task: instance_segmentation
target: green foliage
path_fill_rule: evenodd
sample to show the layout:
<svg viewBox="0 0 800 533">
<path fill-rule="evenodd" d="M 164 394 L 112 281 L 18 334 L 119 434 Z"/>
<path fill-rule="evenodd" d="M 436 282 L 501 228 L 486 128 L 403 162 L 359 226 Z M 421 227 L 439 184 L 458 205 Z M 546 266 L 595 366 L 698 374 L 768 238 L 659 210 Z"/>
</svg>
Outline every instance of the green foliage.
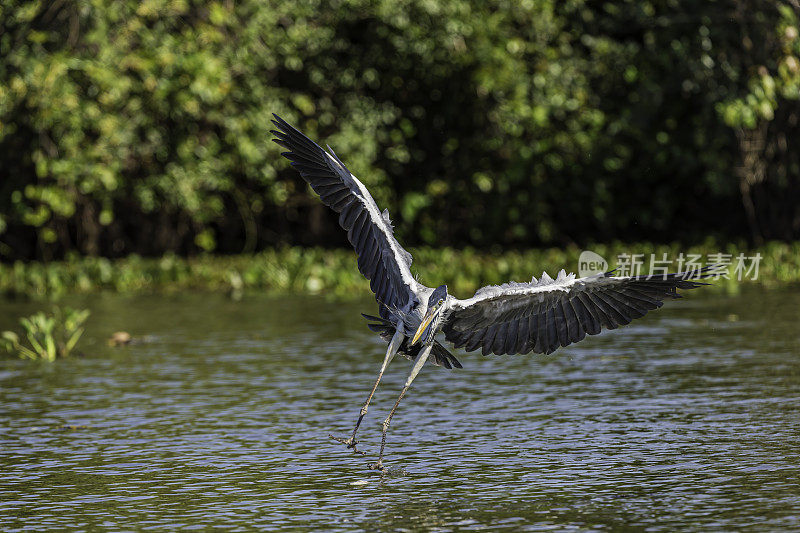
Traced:
<svg viewBox="0 0 800 533">
<path fill-rule="evenodd" d="M 774 34 L 769 37 L 776 42 L 777 53 L 767 65 L 760 65 L 748 78 L 748 91 L 742 95 L 738 95 L 718 103 L 718 109 L 727 124 L 736 128 L 754 129 L 762 121 L 772 121 L 784 100 L 797 101 L 800 97 L 800 42 L 798 13 L 788 5 L 778 6 L 779 18 Z"/>
<path fill-rule="evenodd" d="M 3 331 L 0 335 L 0 347 L 10 354 L 26 359 L 53 361 L 59 357 L 66 357 L 70 355 L 84 331 L 83 325 L 90 314 L 88 310 L 76 310 L 69 308 L 61 309 L 56 307 L 52 315 L 39 312 L 29 317 L 20 318 L 20 324 L 23 330 L 23 339 L 14 331 Z M 28 345 L 22 343 L 27 339 Z"/>
<path fill-rule="evenodd" d="M 244 291 L 266 291 L 278 293 L 324 293 L 343 298 L 369 295 L 369 284 L 358 272 L 353 251 L 294 247 L 268 250 L 252 255 L 222 256 L 205 255 L 189 259 L 170 255 L 155 260 L 134 256 L 113 261 L 103 258 L 77 257 L 65 262 L 0 264 L 0 295 L 51 298 L 68 293 L 106 291 L 128 293 L 162 291 L 169 292 L 192 290 L 225 291 L 237 296 Z M 413 270 L 424 283 L 447 283 L 453 294 L 466 298 L 482 285 L 502 283 L 509 280 L 526 281 L 545 270 L 553 276 L 561 268 L 577 271 L 579 248 L 573 247 L 494 253 L 481 253 L 472 248 L 456 250 L 450 248 L 436 249 L 427 247 L 410 249 L 414 256 Z M 606 258 L 612 268 L 620 254 L 642 254 L 645 258 L 666 256 L 674 261 L 681 253 L 698 254 L 704 258 L 718 252 L 736 255 L 743 252 L 749 257 L 761 253 L 758 279 L 739 281 L 732 279 L 715 282 L 716 290 L 737 291 L 743 285 L 777 287 L 800 282 L 800 243 L 788 244 L 775 242 L 749 251 L 732 245 L 720 246 L 710 240 L 702 245 L 686 248 L 678 244 L 660 245 L 649 243 L 598 245 L 589 248 Z"/>
<path fill-rule="evenodd" d="M 796 3 L 725 0 L 710 2 L 639 0 L 602 1 L 412 0 L 145 1 L 137 0 L 0 0 L 0 259 L 59 258 L 70 252 L 110 256 L 252 251 L 277 244 L 344 243 L 344 238 L 269 140 L 271 112 L 279 113 L 315 138 L 330 144 L 370 189 L 380 205 L 402 215 L 401 236 L 408 243 L 535 246 L 612 240 L 702 240 L 708 233 L 725 240 L 797 237 L 799 160 L 788 139 L 796 138 L 800 113 L 800 43 Z M 755 140 L 741 131 L 760 129 Z"/>
</svg>

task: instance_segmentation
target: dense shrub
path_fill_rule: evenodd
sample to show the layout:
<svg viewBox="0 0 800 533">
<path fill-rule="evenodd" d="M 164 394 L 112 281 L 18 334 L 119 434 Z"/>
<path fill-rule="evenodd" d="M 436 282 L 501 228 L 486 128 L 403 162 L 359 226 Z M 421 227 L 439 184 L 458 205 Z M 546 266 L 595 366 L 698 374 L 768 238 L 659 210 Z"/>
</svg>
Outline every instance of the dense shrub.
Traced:
<svg viewBox="0 0 800 533">
<path fill-rule="evenodd" d="M 105 255 L 251 251 L 277 243 L 316 244 L 345 243 L 340 231 L 269 141 L 270 113 L 277 112 L 334 150 L 402 222 L 397 229 L 408 244 L 534 246 L 604 240 L 698 241 L 708 234 L 724 240 L 793 239 L 800 233 L 798 138 L 800 55 L 797 2 L 650 0 L 589 1 L 475 0 L 284 1 L 0 0 L 0 259 L 51 258 L 70 252 Z"/>
</svg>

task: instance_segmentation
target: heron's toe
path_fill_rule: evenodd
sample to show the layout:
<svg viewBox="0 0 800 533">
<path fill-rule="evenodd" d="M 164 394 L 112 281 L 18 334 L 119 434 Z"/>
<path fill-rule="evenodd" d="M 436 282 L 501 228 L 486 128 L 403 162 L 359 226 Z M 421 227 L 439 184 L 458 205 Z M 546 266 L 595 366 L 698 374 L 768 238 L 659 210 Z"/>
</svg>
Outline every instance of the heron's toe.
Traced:
<svg viewBox="0 0 800 533">
<path fill-rule="evenodd" d="M 382 460 L 379 459 L 376 463 L 370 466 L 370 470 L 377 470 L 383 473 L 385 473 L 389 470 L 382 464 Z"/>
<path fill-rule="evenodd" d="M 357 445 L 359 441 L 352 439 L 348 439 L 347 446 L 348 449 L 352 449 L 354 453 L 362 455 L 367 455 L 365 454 L 367 453 L 357 449 L 356 446 Z"/>
<path fill-rule="evenodd" d="M 342 438 L 329 434 L 329 437 L 338 442 L 347 446 L 348 449 L 352 449 L 354 453 L 362 455 L 366 455 L 366 452 L 361 451 L 357 449 L 356 445 L 360 442 L 352 437 L 347 439 Z"/>
<path fill-rule="evenodd" d="M 354 448 L 356 445 L 358 441 L 356 441 L 352 438 L 345 439 L 340 437 L 337 437 L 332 434 L 329 434 L 329 437 L 338 442 L 345 445 L 349 448 Z"/>
</svg>

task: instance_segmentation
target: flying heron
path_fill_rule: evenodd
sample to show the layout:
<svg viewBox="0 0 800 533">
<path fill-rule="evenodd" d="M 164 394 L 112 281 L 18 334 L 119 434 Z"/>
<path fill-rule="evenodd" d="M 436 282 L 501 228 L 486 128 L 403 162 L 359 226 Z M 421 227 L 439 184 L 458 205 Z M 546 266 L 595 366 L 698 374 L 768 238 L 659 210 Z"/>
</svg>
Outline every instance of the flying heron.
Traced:
<svg viewBox="0 0 800 533">
<path fill-rule="evenodd" d="M 613 271 L 580 278 L 561 270 L 554 280 L 545 273 L 527 283 L 512 282 L 480 288 L 470 299 L 459 299 L 449 294 L 446 284 L 431 288 L 421 284 L 410 271 L 412 257 L 395 238 L 388 210 L 381 211 L 367 189 L 346 167 L 330 147 L 325 150 L 277 115 L 273 115 L 275 142 L 289 150 L 283 153 L 325 204 L 339 214 L 339 222 L 356 251 L 358 268 L 368 281 L 378 303 L 378 317 L 363 315 L 373 322 L 368 325 L 389 344 L 376 381 L 359 413 L 352 435 L 346 440 L 333 437 L 358 453 L 356 435 L 386 368 L 397 352 L 413 360 L 413 367 L 394 405 L 383 423 L 378 461 L 370 468 L 385 470 L 382 463 L 388 428 L 400 402 L 427 360 L 432 356 L 433 363 L 448 368 L 461 368 L 461 363 L 435 339 L 439 331 L 456 348 L 463 348 L 468 352 L 480 349 L 483 354 L 506 354 L 549 353 L 607 329 L 614 329 L 659 308 L 666 298 L 679 298 L 678 289 L 691 289 L 705 284 L 695 280 L 708 277 L 713 266 L 692 271 L 652 276 L 614 276 Z"/>
</svg>

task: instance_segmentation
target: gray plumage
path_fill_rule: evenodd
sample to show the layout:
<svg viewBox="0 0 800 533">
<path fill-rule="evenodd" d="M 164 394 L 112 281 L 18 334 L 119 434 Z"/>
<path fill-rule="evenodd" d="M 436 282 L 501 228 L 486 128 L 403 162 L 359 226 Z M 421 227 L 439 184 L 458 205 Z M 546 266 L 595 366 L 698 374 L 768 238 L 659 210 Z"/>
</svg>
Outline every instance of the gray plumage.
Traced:
<svg viewBox="0 0 800 533">
<path fill-rule="evenodd" d="M 433 363 L 438 366 L 442 366 L 448 369 L 455 368 L 463 368 L 461 363 L 442 345 L 434 339 L 431 355 Z M 389 321 L 382 318 L 368 315 L 362 313 L 362 316 L 369 321 L 368 328 L 372 331 L 378 333 L 381 338 L 387 342 L 390 341 L 395 332 L 395 328 Z M 397 353 L 405 357 L 410 360 L 416 360 L 422 348 L 422 344 L 411 345 L 407 337 L 400 346 Z"/>
<path fill-rule="evenodd" d="M 323 203 L 339 214 L 339 224 L 347 233 L 348 239 L 358 254 L 358 269 L 370 282 L 370 287 L 380 304 L 380 315 L 394 325 L 398 325 L 398 315 L 389 310 L 408 312 L 417 307 L 420 301 L 418 295 L 426 291 L 416 281 L 410 271 L 412 256 L 395 240 L 388 210 L 381 212 L 366 188 L 346 167 L 331 150 L 327 152 L 275 114 L 273 122 L 278 129 L 271 132 L 276 136 L 275 142 L 289 150 L 281 154 L 292 161 L 292 165 L 319 196 Z"/>
<path fill-rule="evenodd" d="M 696 281 L 711 274 L 709 267 L 703 270 L 656 276 L 614 276 L 612 272 L 581 279 L 561 270 L 554 280 L 544 271 L 540 279 L 525 283 L 510 282 L 502 285 L 482 287 L 470 299 L 460 300 L 446 293 L 446 286 L 442 295 L 445 300 L 438 323 L 431 331 L 434 335 L 440 328 L 449 342 L 468 351 L 481 350 L 483 354 L 500 354 L 551 353 L 556 349 L 582 340 L 586 335 L 596 335 L 604 329 L 615 329 L 661 306 L 665 298 L 679 298 L 678 289 L 692 289 L 704 284 Z M 330 148 L 326 151 L 276 115 L 275 141 L 289 150 L 283 153 L 327 206 L 340 213 L 339 220 L 358 256 L 358 268 L 369 281 L 378 302 L 381 321 L 412 335 L 421 322 L 434 290 L 419 283 L 410 271 L 412 257 L 395 238 L 388 210 L 380 210 L 364 185 L 352 174 Z M 382 336 L 392 336 L 382 329 Z"/>
<path fill-rule="evenodd" d="M 554 280 L 545 273 L 527 283 L 514 282 L 481 288 L 473 297 L 462 300 L 449 295 L 445 284 L 433 289 L 418 282 L 411 272 L 412 257 L 395 239 L 388 210 L 380 210 L 366 188 L 346 167 L 330 148 L 326 151 L 275 114 L 275 142 L 289 150 L 283 153 L 325 204 L 339 214 L 339 222 L 357 253 L 359 270 L 369 281 L 378 303 L 380 317 L 365 316 L 370 322 L 367 326 L 389 344 L 374 387 L 361 410 L 350 439 L 333 438 L 356 451 L 356 433 L 387 366 L 397 352 L 415 362 L 395 405 L 384 422 L 379 458 L 373 468 L 383 469 L 382 460 L 389 424 L 402 398 L 429 357 L 433 363 L 448 368 L 461 368 L 461 364 L 435 337 L 442 331 L 446 340 L 467 351 L 481 350 L 483 354 L 505 354 L 548 353 L 606 329 L 615 329 L 661 306 L 665 298 L 679 298 L 678 290 L 695 288 L 703 284 L 696 280 L 711 276 L 713 267 L 663 276 L 614 276 L 612 272 L 579 279 L 561 270 Z"/>
<path fill-rule="evenodd" d="M 465 300 L 452 300 L 450 313 L 443 328 L 446 339 L 457 347 L 470 351 L 481 349 L 483 354 L 522 354 L 532 352 L 549 354 L 558 348 L 580 341 L 587 335 L 596 335 L 603 329 L 614 329 L 644 315 L 649 311 L 660 307 L 666 298 L 679 298 L 678 289 L 691 289 L 705 284 L 693 280 L 706 277 L 714 267 L 708 267 L 697 271 L 654 276 L 615 276 L 610 272 L 580 279 L 561 270 L 555 281 L 544 272 L 540 280 L 533 279 L 530 283 L 511 283 L 481 288 L 472 298 Z"/>
</svg>

